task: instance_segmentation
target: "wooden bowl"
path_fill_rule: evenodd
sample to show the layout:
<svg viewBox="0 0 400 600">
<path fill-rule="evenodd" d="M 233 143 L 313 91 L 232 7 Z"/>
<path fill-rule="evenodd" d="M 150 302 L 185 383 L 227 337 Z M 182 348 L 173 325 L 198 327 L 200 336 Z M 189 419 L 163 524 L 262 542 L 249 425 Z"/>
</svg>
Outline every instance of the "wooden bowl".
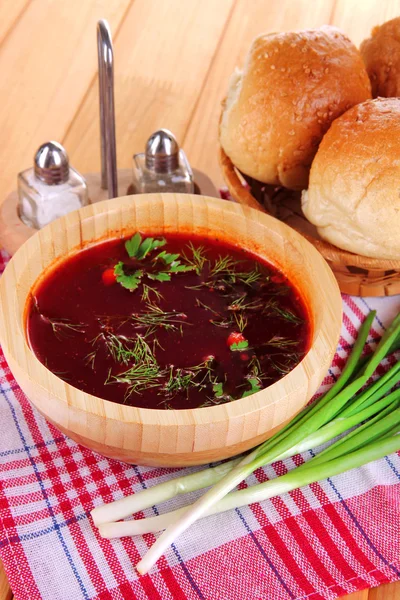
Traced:
<svg viewBox="0 0 400 600">
<path fill-rule="evenodd" d="M 0 323 L 0 341 L 10 369 L 23 391 L 43 416 L 74 440 L 107 456 L 128 462 L 151 465 L 180 466 L 200 464 L 225 458 L 247 450 L 265 439 L 301 409 L 317 389 L 329 367 L 337 344 L 341 323 L 341 299 L 337 284 L 328 266 L 313 246 L 291 228 L 267 215 L 230 202 L 199 196 L 171 194 L 153 194 L 119 198 L 95 204 L 58 219 L 27 240 L 10 261 L 0 281 L 1 318 Z M 36 357 L 27 344 L 25 325 L 27 304 L 32 286 L 68 256 L 100 240 L 130 235 L 137 231 L 159 235 L 177 232 L 221 239 L 245 248 L 268 260 L 286 273 L 299 291 L 308 307 L 312 328 L 312 347 L 300 364 L 278 382 L 250 397 L 219 406 L 198 409 L 170 411 L 129 407 L 103 400 L 78 390 L 51 373 Z"/>
<path fill-rule="evenodd" d="M 364 297 L 373 296 L 389 296 L 400 294 L 400 260 L 382 259 L 361 256 L 339 248 L 321 239 L 316 229 L 304 216 L 301 209 L 300 193 L 262 184 L 249 178 L 245 180 L 222 149 L 220 149 L 220 162 L 226 184 L 233 199 L 240 204 L 251 207 L 272 215 L 289 225 L 309 240 L 323 256 L 330 266 L 335 275 L 341 291 L 348 294 Z"/>
</svg>

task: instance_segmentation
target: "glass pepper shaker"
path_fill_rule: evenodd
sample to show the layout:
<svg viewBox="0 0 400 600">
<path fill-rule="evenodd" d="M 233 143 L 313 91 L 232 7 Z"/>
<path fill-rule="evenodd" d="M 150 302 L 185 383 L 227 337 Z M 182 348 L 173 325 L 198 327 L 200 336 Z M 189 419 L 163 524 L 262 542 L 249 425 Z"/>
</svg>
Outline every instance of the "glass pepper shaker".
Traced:
<svg viewBox="0 0 400 600">
<path fill-rule="evenodd" d="M 135 154 L 133 158 L 133 193 L 168 192 L 194 193 L 194 187 L 193 174 L 186 156 L 183 150 L 179 148 L 177 141 L 173 134 L 168 129 L 160 129 L 151 135 L 147 142 L 146 146 L 145 153 Z"/>
<path fill-rule="evenodd" d="M 81 207 L 89 204 L 86 181 L 76 170 L 69 166 L 68 156 L 62 145 L 54 141 L 50 141 L 40 146 L 35 155 L 33 168 L 26 169 L 18 175 L 18 194 L 19 198 L 18 209 L 21 220 L 27 225 L 33 228 L 40 229 L 55 219 Z"/>
</svg>

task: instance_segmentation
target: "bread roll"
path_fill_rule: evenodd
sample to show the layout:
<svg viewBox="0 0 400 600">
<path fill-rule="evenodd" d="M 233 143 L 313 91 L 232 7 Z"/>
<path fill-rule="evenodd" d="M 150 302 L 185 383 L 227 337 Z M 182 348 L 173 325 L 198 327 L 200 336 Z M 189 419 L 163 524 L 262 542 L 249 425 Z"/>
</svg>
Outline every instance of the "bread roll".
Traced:
<svg viewBox="0 0 400 600">
<path fill-rule="evenodd" d="M 220 125 L 220 144 L 235 166 L 245 174 L 265 183 L 279 185 L 292 189 L 303 189 L 307 186 L 310 166 L 321 139 L 333 120 L 352 106 L 371 97 L 370 83 L 359 52 L 349 39 L 336 27 L 324 26 L 320 29 L 288 33 L 274 33 L 260 36 L 254 41 L 242 72 L 237 72 L 233 75 L 223 109 Z"/>
<path fill-rule="evenodd" d="M 340 248 L 365 256 L 400 260 L 400 98 L 379 99 L 367 101 L 352 108 L 336 120 L 323 138 L 312 165 L 308 191 L 302 191 L 302 208 L 307 219 L 316 226 L 321 237 Z"/>
<path fill-rule="evenodd" d="M 398 17 L 374 28 L 371 33 L 371 37 L 362 42 L 360 49 L 371 83 L 373 97 L 381 96 L 388 97 L 400 96 L 400 17 Z"/>
</svg>

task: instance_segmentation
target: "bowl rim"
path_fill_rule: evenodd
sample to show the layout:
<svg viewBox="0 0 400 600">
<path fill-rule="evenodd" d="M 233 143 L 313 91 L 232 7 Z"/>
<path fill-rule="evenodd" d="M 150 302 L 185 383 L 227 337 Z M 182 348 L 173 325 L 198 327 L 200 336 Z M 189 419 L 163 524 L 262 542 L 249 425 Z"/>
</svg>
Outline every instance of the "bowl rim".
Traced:
<svg viewBox="0 0 400 600">
<path fill-rule="evenodd" d="M 16 319 L 19 333 L 23 336 L 27 362 L 35 367 L 34 372 L 43 374 L 42 381 L 35 379 L 34 383 L 48 390 L 43 381 L 50 381 L 53 397 L 55 389 L 65 390 L 63 394 L 57 394 L 57 399 L 71 407 L 96 416 L 131 423 L 164 426 L 172 425 L 176 426 L 201 425 L 240 418 L 273 405 L 280 401 L 279 390 L 307 365 L 307 371 L 317 358 L 313 344 L 317 331 L 312 332 L 312 342 L 308 352 L 302 360 L 290 373 L 266 388 L 248 397 L 218 406 L 171 411 L 122 405 L 84 392 L 60 379 L 42 364 L 31 349 L 27 341 L 25 319 L 18 316 L 17 308 L 22 304 L 16 299 L 16 289 L 11 291 L 12 306 L 2 311 L 3 316 L 10 312 Z M 339 288 L 332 272 L 326 262 L 312 245 L 296 231 L 273 217 L 251 208 L 220 199 L 186 194 L 144 194 L 134 196 L 135 204 L 149 204 L 153 202 L 170 203 L 172 195 L 177 204 L 183 206 L 187 203 L 201 203 L 206 212 L 214 207 L 233 213 L 245 220 L 246 226 L 255 220 L 271 230 L 284 231 L 297 246 L 307 250 L 313 261 L 318 263 L 326 283 L 330 282 L 334 292 L 322 307 L 322 316 L 319 330 L 324 327 L 334 331 L 329 344 L 331 361 L 334 354 L 339 336 L 342 319 L 342 304 Z M 34 249 L 38 239 L 45 245 L 56 223 L 58 230 L 64 227 L 68 232 L 68 223 L 77 218 L 82 222 L 94 221 L 98 215 L 110 215 L 117 211 L 122 211 L 132 203 L 132 196 L 124 196 L 89 205 L 61 218 L 42 229 L 24 243 L 11 259 L 0 279 L 0 291 L 6 287 L 11 273 L 16 274 L 14 268 L 19 258 Z M 81 239 L 80 247 L 73 248 L 66 254 L 59 256 L 42 270 L 40 277 L 44 276 L 49 268 L 82 249 L 113 237 L 126 237 L 126 231 L 117 236 L 94 237 L 89 243 Z M 8 331 L 4 324 L 4 319 L 0 317 L 0 338 L 6 358 L 18 363 L 12 351 Z M 38 277 L 30 284 L 30 289 L 36 285 Z M 24 313 L 28 299 L 27 295 L 24 301 Z M 28 375 L 33 379 L 30 371 Z"/>
</svg>

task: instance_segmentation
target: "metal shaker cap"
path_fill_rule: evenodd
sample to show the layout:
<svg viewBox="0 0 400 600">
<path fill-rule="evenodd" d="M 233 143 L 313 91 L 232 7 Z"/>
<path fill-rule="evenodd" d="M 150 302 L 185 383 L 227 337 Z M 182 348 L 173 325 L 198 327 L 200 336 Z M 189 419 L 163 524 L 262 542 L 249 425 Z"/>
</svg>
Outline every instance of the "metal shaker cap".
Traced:
<svg viewBox="0 0 400 600">
<path fill-rule="evenodd" d="M 172 132 L 166 129 L 160 129 L 151 135 L 146 144 L 145 157 L 145 163 L 147 168 L 158 173 L 166 173 L 174 171 L 179 167 L 179 147 L 175 137 Z"/>
<path fill-rule="evenodd" d="M 49 185 L 54 185 L 66 182 L 69 177 L 69 160 L 66 151 L 61 144 L 51 141 L 40 146 L 35 155 L 34 160 L 34 173 L 37 178 Z"/>
</svg>

